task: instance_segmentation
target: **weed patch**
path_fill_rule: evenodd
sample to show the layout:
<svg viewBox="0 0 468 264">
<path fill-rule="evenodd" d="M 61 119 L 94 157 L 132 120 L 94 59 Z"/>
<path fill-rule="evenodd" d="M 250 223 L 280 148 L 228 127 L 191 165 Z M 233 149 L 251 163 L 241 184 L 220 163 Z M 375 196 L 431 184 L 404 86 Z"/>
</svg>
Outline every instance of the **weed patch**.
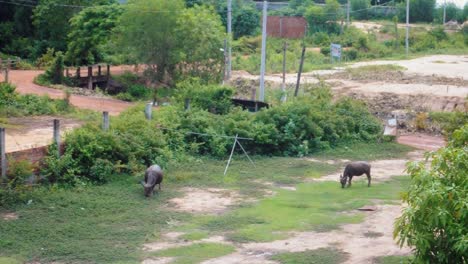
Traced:
<svg viewBox="0 0 468 264">
<path fill-rule="evenodd" d="M 284 253 L 276 255 L 270 258 L 283 264 L 295 264 L 299 263 L 304 264 L 335 264 L 341 263 L 347 259 L 347 253 L 346 253 L 334 248 L 320 248 L 320 249 L 304 251 L 305 252 L 288 253 Z"/>
<path fill-rule="evenodd" d="M 235 250 L 234 246 L 230 245 L 219 244 L 211 243 L 197 243 L 192 245 L 172 248 L 154 253 L 153 256 L 166 257 L 176 257 L 174 264 L 186 264 L 199 263 L 205 260 L 222 256 L 234 252 Z"/>
</svg>

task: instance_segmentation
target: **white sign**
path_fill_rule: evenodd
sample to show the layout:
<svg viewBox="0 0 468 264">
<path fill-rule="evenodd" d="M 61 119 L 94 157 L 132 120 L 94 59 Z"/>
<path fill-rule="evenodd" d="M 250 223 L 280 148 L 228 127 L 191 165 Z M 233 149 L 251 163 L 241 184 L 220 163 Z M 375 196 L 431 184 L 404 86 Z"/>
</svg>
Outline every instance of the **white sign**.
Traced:
<svg viewBox="0 0 468 264">
<path fill-rule="evenodd" d="M 341 57 L 341 45 L 337 44 L 333 44 L 332 42 L 331 47 L 331 55 L 332 57 L 340 59 Z"/>
</svg>

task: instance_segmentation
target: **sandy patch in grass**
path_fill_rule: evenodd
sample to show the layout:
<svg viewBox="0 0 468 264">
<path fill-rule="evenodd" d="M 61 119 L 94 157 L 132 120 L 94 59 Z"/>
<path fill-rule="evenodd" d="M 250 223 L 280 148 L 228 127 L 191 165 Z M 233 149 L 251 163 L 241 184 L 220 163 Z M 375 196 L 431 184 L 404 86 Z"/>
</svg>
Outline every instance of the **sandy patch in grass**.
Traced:
<svg viewBox="0 0 468 264">
<path fill-rule="evenodd" d="M 196 213 L 220 214 L 225 211 L 227 207 L 231 206 L 238 202 L 241 196 L 236 192 L 231 190 L 215 188 L 200 189 L 196 188 L 185 188 L 181 191 L 183 191 L 185 196 L 172 199 L 170 201 L 171 204 L 175 205 L 175 210 Z"/>
<path fill-rule="evenodd" d="M 8 221 L 17 220 L 19 217 L 17 213 L 11 212 L 9 213 L 1 213 L 0 216 L 3 220 Z"/>
<path fill-rule="evenodd" d="M 205 262 L 211 264 L 224 263 L 275 263 L 268 260 L 268 257 L 279 252 L 298 252 L 326 247 L 335 247 L 349 254 L 349 259 L 344 263 L 371 263 L 372 259 L 377 256 L 398 255 L 406 255 L 410 253 L 410 249 L 405 247 L 401 249 L 397 245 L 393 239 L 393 227 L 394 219 L 400 215 L 401 211 L 401 206 L 397 205 L 378 205 L 376 211 L 367 212 L 368 216 L 364 222 L 357 224 L 351 224 L 343 225 L 340 230 L 329 232 L 299 232 L 293 233 L 292 237 L 287 239 L 264 243 L 254 243 L 244 244 L 235 253 Z M 378 234 L 377 236 L 368 237 L 370 232 Z"/>
<path fill-rule="evenodd" d="M 175 258 L 171 257 L 158 257 L 160 258 L 152 259 L 146 259 L 141 263 L 144 264 L 165 264 L 172 263 Z"/>
</svg>

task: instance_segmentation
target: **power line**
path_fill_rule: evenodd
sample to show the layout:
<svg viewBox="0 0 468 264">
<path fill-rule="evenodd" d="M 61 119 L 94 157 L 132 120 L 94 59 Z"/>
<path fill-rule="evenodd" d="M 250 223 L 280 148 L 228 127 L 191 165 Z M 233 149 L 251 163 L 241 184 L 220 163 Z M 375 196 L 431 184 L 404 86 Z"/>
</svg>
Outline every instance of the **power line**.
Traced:
<svg viewBox="0 0 468 264">
<path fill-rule="evenodd" d="M 11 2 L 15 0 L 0 0 L 0 3 L 4 3 L 14 5 L 30 7 L 37 7 L 39 3 L 33 0 L 18 0 L 14 2 Z M 139 9 L 135 10 L 131 10 L 134 11 L 146 13 L 181 13 L 186 11 L 184 10 L 152 10 L 142 9 Z M 51 4 L 51 5 L 60 7 L 77 8 L 82 8 L 80 9 L 91 7 L 93 6 L 74 5 L 62 4 Z M 384 3 L 379 5 L 375 5 L 367 8 L 355 10 L 350 11 L 350 13 L 354 13 L 372 9 L 376 7 L 385 6 L 389 4 L 390 2 L 386 3 Z M 343 13 L 341 12 L 331 12 L 327 13 L 322 13 L 325 15 L 337 15 Z M 229 11 L 227 9 L 219 10 L 219 9 L 215 11 L 218 13 L 228 13 Z M 128 6 L 132 4 L 124 4 Z"/>
</svg>

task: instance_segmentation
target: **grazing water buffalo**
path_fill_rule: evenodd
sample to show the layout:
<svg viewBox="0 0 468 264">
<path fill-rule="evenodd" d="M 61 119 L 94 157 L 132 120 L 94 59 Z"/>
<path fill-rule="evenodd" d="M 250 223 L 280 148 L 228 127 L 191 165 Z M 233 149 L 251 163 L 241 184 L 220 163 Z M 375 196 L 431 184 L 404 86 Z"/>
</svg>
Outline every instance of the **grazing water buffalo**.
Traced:
<svg viewBox="0 0 468 264">
<path fill-rule="evenodd" d="M 151 196 L 154 192 L 155 185 L 159 185 L 159 190 L 161 190 L 161 183 L 163 179 L 163 172 L 160 166 L 158 165 L 152 165 L 146 170 L 145 175 L 144 182 L 141 182 L 144 188 L 144 195 L 147 197 Z"/>
<path fill-rule="evenodd" d="M 364 174 L 368 175 L 367 176 L 368 182 L 368 187 L 370 187 L 371 181 L 371 176 L 370 174 L 371 166 L 369 163 L 360 161 L 358 162 L 354 162 L 347 164 L 344 171 L 342 175 L 340 175 L 340 181 L 343 189 L 345 187 L 347 180 L 348 182 L 348 187 L 350 187 L 353 176 L 360 176 Z"/>
</svg>

